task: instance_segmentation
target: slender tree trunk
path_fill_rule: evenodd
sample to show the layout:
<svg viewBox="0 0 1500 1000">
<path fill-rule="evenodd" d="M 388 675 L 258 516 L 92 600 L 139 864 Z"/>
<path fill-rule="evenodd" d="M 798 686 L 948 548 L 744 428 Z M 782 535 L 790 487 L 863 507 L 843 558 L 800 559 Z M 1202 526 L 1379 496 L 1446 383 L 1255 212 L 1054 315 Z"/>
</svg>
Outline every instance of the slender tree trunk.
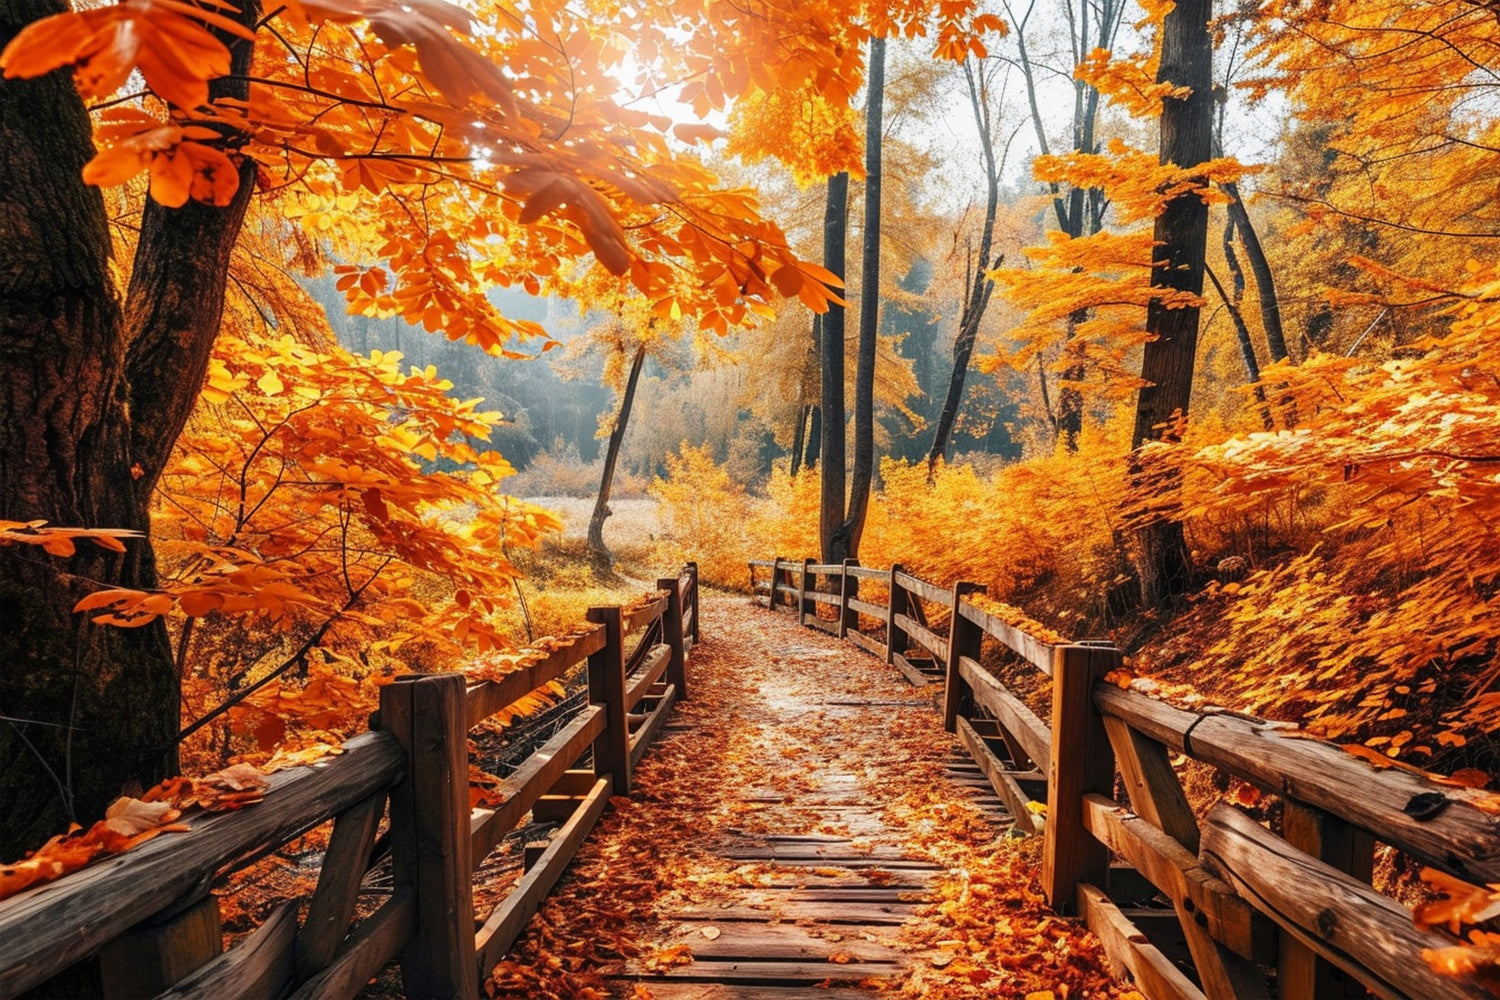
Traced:
<svg viewBox="0 0 1500 1000">
<path fill-rule="evenodd" d="M 845 331 L 843 306 L 833 304 L 822 317 L 819 349 L 821 357 L 821 408 L 820 547 L 824 563 L 841 562 L 846 556 L 842 548 L 835 550 L 836 536 L 845 518 L 846 463 L 844 413 L 844 349 Z M 824 239 L 824 267 L 842 281 L 845 275 L 845 244 L 847 225 L 848 173 L 842 172 L 828 179 L 823 231 Z"/>
<path fill-rule="evenodd" d="M 1164 21 L 1162 55 L 1157 81 L 1192 89 L 1187 99 L 1165 98 L 1160 125 L 1160 162 L 1194 166 L 1211 157 L 1213 104 L 1211 94 L 1212 47 L 1208 24 L 1212 14 L 1212 0 L 1180 0 Z M 1142 378 L 1146 382 L 1138 397 L 1132 446 L 1175 435 L 1175 421 L 1187 419 L 1199 324 L 1199 307 L 1167 308 L 1156 297 L 1147 307 L 1147 330 L 1152 336 L 1143 351 Z M 1151 287 L 1202 296 L 1208 215 L 1207 207 L 1195 192 L 1171 199 L 1156 220 Z M 1136 533 L 1143 602 L 1152 607 L 1173 594 L 1184 592 L 1190 584 L 1191 565 L 1180 520 L 1156 520 Z M 1176 489 L 1176 484 L 1163 482 L 1160 489 Z"/>
<path fill-rule="evenodd" d="M 986 175 L 986 206 L 978 256 L 973 260 L 973 272 L 966 275 L 966 292 L 953 349 L 953 363 L 948 384 L 927 458 L 927 473 L 929 481 L 933 480 L 937 463 L 946 456 L 965 386 L 967 373 L 979 330 L 994 287 L 986 272 L 990 263 L 999 198 L 999 169 L 995 156 L 989 111 L 980 84 L 967 60 L 964 65 L 971 101 L 971 110 L 979 130 Z"/>
<path fill-rule="evenodd" d="M 0 857 L 16 857 L 77 820 L 97 818 L 126 785 L 151 785 L 176 769 L 180 682 L 163 622 L 132 629 L 97 626 L 71 611 L 80 598 L 102 587 L 154 588 L 158 580 L 149 538 L 149 493 L 198 393 L 220 322 L 229 251 L 237 237 L 250 187 L 244 167 L 240 193 L 231 207 L 148 208 L 136 249 L 130 300 L 122 309 L 110 270 L 111 243 L 101 193 L 81 183 L 80 170 L 93 153 L 89 119 L 67 73 L 61 70 L 35 81 L 0 81 L 0 312 L 0 518 L 16 521 L 44 520 L 58 526 L 119 527 L 142 532 L 121 555 L 83 541 L 72 558 L 55 558 L 30 545 L 0 546 L 0 773 Z M 64 11 L 54 0 L 19 0 L 0 6 L 0 47 L 30 20 Z M 231 44 L 236 75 L 246 73 L 249 45 Z M 134 293 L 154 288 L 166 302 L 143 302 Z M 251 24 L 260 8 L 250 2 L 240 16 Z"/>
<path fill-rule="evenodd" d="M 807 425 L 812 405 L 799 402 L 797 409 L 796 423 L 790 457 L 790 475 L 795 478 L 800 469 L 805 445 Z"/>
<path fill-rule="evenodd" d="M 854 404 L 854 455 L 848 512 L 842 532 L 846 540 L 844 558 L 857 559 L 873 486 L 874 464 L 874 387 L 879 325 L 881 208 L 882 202 L 882 128 L 884 72 L 886 39 L 877 36 L 870 39 L 865 140 L 866 173 L 861 258 L 861 303 Z"/>
<path fill-rule="evenodd" d="M 813 471 L 818 467 L 822 429 L 822 414 L 821 405 L 814 403 L 809 408 L 808 431 L 804 467 L 809 471 Z"/>
<path fill-rule="evenodd" d="M 608 575 L 612 569 L 612 556 L 603 540 L 603 530 L 606 519 L 611 515 L 609 500 L 622 443 L 626 432 L 640 375 L 646 358 L 646 347 L 640 346 L 636 350 L 622 395 L 619 413 L 608 439 L 600 488 L 591 516 L 587 539 L 587 546 L 592 564 L 600 575 Z"/>
<path fill-rule="evenodd" d="M 1252 386 L 1261 414 L 1264 430 L 1274 429 L 1274 420 L 1267 403 L 1264 386 L 1260 384 L 1260 370 L 1250 331 L 1240 308 L 1238 297 L 1229 294 L 1211 268 L 1205 266 L 1205 274 L 1219 295 L 1230 317 L 1235 330 L 1237 343 L 1246 373 L 1247 384 Z"/>
<path fill-rule="evenodd" d="M 1274 278 L 1269 262 L 1235 183 L 1229 182 L 1220 186 L 1231 199 L 1228 208 L 1229 216 L 1237 228 L 1256 286 L 1262 322 L 1272 363 L 1286 359 L 1288 354 Z"/>
</svg>

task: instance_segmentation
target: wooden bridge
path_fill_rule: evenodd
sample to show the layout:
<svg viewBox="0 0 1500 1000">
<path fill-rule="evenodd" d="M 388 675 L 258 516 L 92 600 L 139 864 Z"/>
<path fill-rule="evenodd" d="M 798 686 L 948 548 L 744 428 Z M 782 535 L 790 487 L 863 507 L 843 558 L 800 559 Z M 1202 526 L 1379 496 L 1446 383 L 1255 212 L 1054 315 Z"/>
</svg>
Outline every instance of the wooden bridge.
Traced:
<svg viewBox="0 0 1500 1000">
<path fill-rule="evenodd" d="M 1479 983 L 1437 975 L 1419 955 L 1453 940 L 1415 927 L 1409 910 L 1369 887 L 1376 841 L 1470 883 L 1500 882 L 1497 819 L 1481 795 L 1402 770 L 1379 769 L 1289 727 L 1213 709 L 1187 710 L 1104 681 L 1121 658 L 1109 644 L 1063 642 L 986 602 L 973 586 L 938 587 L 903 571 L 775 560 L 751 563 L 752 584 L 768 615 L 789 611 L 807 639 L 756 654 L 778 661 L 773 680 L 721 680 L 730 700 L 671 716 L 714 663 L 698 655 L 702 619 L 695 568 L 659 581 L 656 593 L 632 607 L 593 608 L 587 629 L 547 643 L 504 679 L 467 685 L 459 674 L 409 677 L 384 689 L 377 724 L 330 762 L 277 774 L 264 804 L 195 820 L 189 835 L 161 837 L 67 878 L 0 902 L 0 997 L 13 997 L 89 966 L 107 997 L 353 997 L 394 960 L 408 996 L 471 996 L 506 956 L 616 795 L 609 836 L 617 836 L 642 795 L 670 813 L 669 791 L 684 796 L 674 843 L 636 844 L 637 865 L 691 854 L 694 886 L 653 889 L 658 940 L 650 955 L 620 958 L 597 973 L 613 994 L 752 1000 L 837 980 L 851 985 L 808 996 L 849 998 L 861 980 L 902 975 L 914 952 L 895 938 L 950 873 L 942 849 L 915 843 L 888 788 L 901 768 L 946 776 L 992 831 L 1009 825 L 1042 841 L 1042 891 L 1059 912 L 1078 914 L 1098 936 L 1117 976 L 1153 998 L 1489 997 Z M 509 776 L 499 804 L 470 808 L 468 736 L 472 726 L 570 671 L 586 671 L 588 703 Z M 334 824 L 314 895 L 286 903 L 236 947 L 223 951 L 214 881 L 330 819 Z M 1271 829 L 1226 802 L 1195 815 L 1173 761 L 1241 779 L 1275 797 Z M 496 904 L 476 913 L 474 869 L 527 819 L 552 824 L 548 839 L 524 842 L 525 873 Z M 880 752 L 917 726 L 946 726 L 963 750 L 942 761 Z M 1047 721 L 985 666 L 1000 657 L 1026 666 L 1051 697 Z M 558 906 L 611 892 L 597 881 L 556 896 Z M 711 772 L 732 795 L 690 797 Z M 797 770 L 753 767 L 765 759 L 798 761 Z M 505 965 L 525 979 L 527 947 Z M 717 818 L 687 816 L 689 798 Z M 648 747 L 664 733 L 672 737 L 648 760 Z M 716 729 L 732 714 L 740 729 Z"/>
</svg>

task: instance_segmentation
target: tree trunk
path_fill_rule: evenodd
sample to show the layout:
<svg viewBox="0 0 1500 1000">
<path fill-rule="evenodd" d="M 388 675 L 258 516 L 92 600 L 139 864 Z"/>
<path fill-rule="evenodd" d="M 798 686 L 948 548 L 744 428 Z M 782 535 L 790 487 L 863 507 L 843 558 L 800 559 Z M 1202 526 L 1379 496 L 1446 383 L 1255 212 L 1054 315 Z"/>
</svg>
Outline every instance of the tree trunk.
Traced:
<svg viewBox="0 0 1500 1000">
<path fill-rule="evenodd" d="M 1231 296 L 1211 269 L 1205 265 L 1205 274 L 1219 295 L 1230 317 L 1235 331 L 1237 343 L 1246 373 L 1247 384 L 1252 386 L 1261 414 L 1264 430 L 1274 430 L 1274 420 L 1268 405 L 1264 388 L 1260 383 L 1260 369 L 1251 334 L 1240 307 L 1238 294 Z M 1231 255 L 1229 261 L 1239 280 L 1236 262 Z M 1237 288 L 1243 287 L 1237 281 Z"/>
<path fill-rule="evenodd" d="M 1279 306 L 1279 300 L 1269 262 L 1235 183 L 1229 182 L 1220 186 L 1231 199 L 1228 208 L 1229 216 L 1237 228 L 1256 286 L 1262 322 L 1272 363 L 1287 359 L 1288 353 Z"/>
<path fill-rule="evenodd" d="M 819 535 L 822 558 L 825 563 L 841 562 L 846 556 L 841 548 L 835 551 L 836 537 L 845 517 L 844 338 L 844 308 L 832 303 L 822 318 L 820 343 L 821 367 L 821 436 L 820 517 Z M 842 281 L 845 275 L 845 245 L 847 219 L 848 173 L 841 172 L 828 179 L 824 221 L 824 267 Z"/>
<path fill-rule="evenodd" d="M 822 431 L 822 413 L 820 404 L 813 403 L 810 407 L 808 422 L 808 431 L 804 467 L 809 471 L 815 470 L 818 466 Z"/>
<path fill-rule="evenodd" d="M 970 64 L 966 61 L 964 65 L 974 119 L 979 130 L 986 175 L 986 208 L 978 255 L 973 262 L 974 272 L 966 276 L 966 295 L 953 348 L 953 362 L 948 386 L 927 457 L 928 481 L 933 479 L 938 461 L 945 457 L 960 405 L 966 381 L 966 376 L 979 330 L 994 287 L 986 272 L 989 267 L 999 198 L 999 169 L 995 158 L 989 110 Z"/>
<path fill-rule="evenodd" d="M 800 470 L 805 445 L 807 425 L 812 407 L 808 404 L 799 403 L 797 407 L 796 423 L 790 457 L 790 475 L 795 478 Z"/>
<path fill-rule="evenodd" d="M 604 523 L 610 515 L 609 500 L 622 442 L 626 432 L 636 390 L 646 355 L 645 345 L 637 347 L 622 396 L 619 413 L 608 439 L 600 488 L 590 521 L 587 539 L 588 550 L 593 567 L 602 577 L 612 572 L 612 557 L 603 540 Z"/>
<path fill-rule="evenodd" d="M 1162 53 L 1158 81 L 1192 89 L 1187 99 L 1165 98 L 1160 125 L 1160 162 L 1194 166 L 1210 158 L 1212 148 L 1211 43 L 1208 22 L 1212 14 L 1212 0 L 1180 0 L 1164 21 Z M 1147 330 L 1153 337 L 1144 347 L 1141 377 L 1147 383 L 1139 392 L 1131 447 L 1176 434 L 1175 423 L 1188 415 L 1199 322 L 1199 307 L 1166 308 L 1158 297 L 1147 306 Z M 1151 287 L 1202 295 L 1208 216 L 1207 207 L 1195 191 L 1168 201 L 1155 223 Z M 1190 584 L 1191 566 L 1180 520 L 1159 520 L 1137 531 L 1137 543 L 1143 602 L 1151 607 L 1173 594 L 1184 592 Z M 1165 482 L 1163 489 L 1175 489 L 1177 485 Z"/>
<path fill-rule="evenodd" d="M 221 315 L 228 260 L 250 192 L 246 165 L 236 207 L 148 208 L 136 251 L 131 298 L 122 310 L 110 272 L 111 246 L 102 195 L 81 181 L 81 167 L 93 154 L 89 119 L 66 71 L 60 70 L 35 81 L 0 81 L 0 276 L 0 518 L 65 526 L 119 527 L 149 532 L 149 493 L 200 389 Z M 68 820 L 90 821 L 127 785 L 148 786 L 175 771 L 180 685 L 163 621 L 132 629 L 93 625 L 71 610 L 80 598 L 102 587 L 153 588 L 158 581 L 150 541 L 143 536 L 120 555 L 83 541 L 70 559 L 52 558 L 29 544 L 0 547 L 0 723 L 0 855 L 13 858 L 65 829 Z M 29 21 L 66 9 L 52 0 L 20 0 L 0 6 L 0 47 Z M 249 45 L 236 42 L 230 48 L 240 77 L 248 65 Z M 250 2 L 240 18 L 252 24 L 260 7 Z"/>
<path fill-rule="evenodd" d="M 882 127 L 884 72 L 886 40 L 877 36 L 870 39 L 865 140 L 866 173 L 861 258 L 861 304 L 854 404 L 854 460 L 847 517 L 841 531 L 845 541 L 844 559 L 857 559 L 873 485 L 874 463 L 874 387 L 879 325 L 881 208 L 882 202 Z"/>
</svg>

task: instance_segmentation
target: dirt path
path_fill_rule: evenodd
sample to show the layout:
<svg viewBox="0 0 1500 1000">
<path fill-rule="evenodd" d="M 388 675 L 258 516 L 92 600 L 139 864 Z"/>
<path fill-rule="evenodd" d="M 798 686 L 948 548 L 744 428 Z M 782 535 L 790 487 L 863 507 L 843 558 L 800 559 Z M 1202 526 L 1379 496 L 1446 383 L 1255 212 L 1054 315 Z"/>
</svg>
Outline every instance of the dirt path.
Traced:
<svg viewBox="0 0 1500 1000">
<path fill-rule="evenodd" d="M 496 996 L 740 1000 L 800 996 L 841 1000 L 880 990 L 927 997 L 1129 996 L 1110 983 L 1097 945 L 1076 926 L 1046 912 L 1034 882 L 1036 844 L 1006 838 L 1008 819 L 968 776 L 928 697 L 874 657 L 738 598 L 704 595 L 702 637 L 690 667 L 690 695 L 637 772 L 636 791 L 595 830 L 565 879 L 488 985 Z"/>
</svg>

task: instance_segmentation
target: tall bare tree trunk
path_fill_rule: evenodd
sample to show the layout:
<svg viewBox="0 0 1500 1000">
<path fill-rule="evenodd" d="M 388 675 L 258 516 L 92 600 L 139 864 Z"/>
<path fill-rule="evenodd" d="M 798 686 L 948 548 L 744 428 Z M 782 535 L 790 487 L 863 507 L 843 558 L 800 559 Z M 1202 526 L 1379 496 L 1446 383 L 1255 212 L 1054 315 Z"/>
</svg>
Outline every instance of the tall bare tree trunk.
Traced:
<svg viewBox="0 0 1500 1000">
<path fill-rule="evenodd" d="M 600 487 L 591 516 L 587 539 L 587 545 L 592 565 L 601 576 L 612 573 L 612 556 L 603 539 L 603 530 L 606 519 L 612 514 L 609 501 L 622 443 L 626 432 L 640 375 L 646 358 L 646 349 L 644 344 L 636 349 L 622 395 L 619 412 L 608 439 Z"/>
<path fill-rule="evenodd" d="M 873 486 L 874 464 L 874 387 L 879 325 L 882 180 L 882 129 L 884 72 L 886 39 L 877 36 L 870 39 L 865 140 L 865 161 L 866 171 L 861 258 L 861 303 L 854 404 L 854 460 L 847 517 L 840 533 L 844 540 L 844 559 L 857 559 Z"/>
<path fill-rule="evenodd" d="M 1208 23 L 1212 15 L 1212 0 L 1180 0 L 1164 21 L 1162 55 L 1157 81 L 1192 90 L 1186 99 L 1165 98 L 1160 124 L 1160 162 L 1191 166 L 1209 160 L 1212 150 L 1213 103 L 1211 93 L 1212 46 Z M 1199 323 L 1199 307 L 1167 308 L 1155 297 L 1147 308 L 1147 329 L 1153 338 L 1145 345 L 1142 366 L 1143 387 L 1139 392 L 1131 447 L 1174 434 L 1174 424 L 1188 415 Z M 1151 287 L 1202 295 L 1208 216 L 1207 207 L 1195 191 L 1170 200 L 1155 223 Z M 1158 520 L 1136 532 L 1143 603 L 1151 607 L 1173 594 L 1184 592 L 1190 584 L 1191 565 L 1180 520 Z M 1175 483 L 1162 483 L 1160 489 L 1177 489 Z"/>
<path fill-rule="evenodd" d="M 988 276 L 999 197 L 1000 168 L 995 155 L 991 116 L 983 79 L 976 76 L 972 63 L 967 60 L 963 64 L 971 102 L 971 110 L 979 130 L 986 177 L 986 205 L 977 257 L 965 265 L 973 270 L 966 274 L 966 291 L 953 349 L 953 362 L 948 386 L 927 457 L 927 473 L 929 481 L 933 478 L 937 463 L 945 457 L 964 391 L 967 373 L 981 324 L 995 286 Z"/>
<path fill-rule="evenodd" d="M 143 533 L 120 555 L 83 541 L 70 559 L 54 558 L 29 545 L 0 546 L 0 800 L 0 857 L 15 857 L 65 828 L 68 820 L 97 818 L 126 784 L 150 785 L 176 769 L 180 688 L 168 637 L 161 620 L 134 630 L 95 626 L 71 610 L 80 598 L 102 587 L 152 588 L 158 580 L 149 538 L 149 496 L 200 388 L 220 322 L 228 259 L 250 195 L 253 164 L 241 167 L 239 193 L 229 208 L 148 206 L 138 241 L 127 303 L 121 306 L 110 270 L 111 247 L 102 195 L 81 182 L 80 169 L 93 153 L 89 119 L 65 69 L 35 81 L 0 81 L 0 299 L 0 519 L 55 525 L 128 528 Z M 0 48 L 31 21 L 66 9 L 55 0 L 16 0 L 0 6 Z M 249 45 L 231 45 L 237 78 L 247 73 Z M 252 1 L 239 16 L 253 24 L 260 6 Z M 243 82 L 216 93 L 244 97 Z"/>
<path fill-rule="evenodd" d="M 1262 322 L 1271 361 L 1276 362 L 1286 359 L 1288 354 L 1279 306 L 1279 299 L 1270 265 L 1236 184 L 1228 181 L 1220 186 L 1231 199 L 1228 208 L 1229 217 L 1236 227 L 1255 281 Z"/>
<path fill-rule="evenodd" d="M 821 435 L 820 516 L 819 535 L 822 560 L 827 563 L 838 562 L 845 558 L 842 547 L 835 549 L 837 533 L 845 518 L 846 461 L 844 407 L 844 362 L 845 316 L 843 306 L 832 304 L 822 318 L 819 348 L 821 359 Z M 842 172 L 828 179 L 823 229 L 824 241 L 824 267 L 842 281 L 845 274 L 845 244 L 847 225 L 848 173 Z"/>
<path fill-rule="evenodd" d="M 807 470 L 812 471 L 818 467 L 822 432 L 822 410 L 820 405 L 815 403 L 810 406 L 808 417 L 808 429 L 805 460 L 804 465 Z"/>
</svg>

